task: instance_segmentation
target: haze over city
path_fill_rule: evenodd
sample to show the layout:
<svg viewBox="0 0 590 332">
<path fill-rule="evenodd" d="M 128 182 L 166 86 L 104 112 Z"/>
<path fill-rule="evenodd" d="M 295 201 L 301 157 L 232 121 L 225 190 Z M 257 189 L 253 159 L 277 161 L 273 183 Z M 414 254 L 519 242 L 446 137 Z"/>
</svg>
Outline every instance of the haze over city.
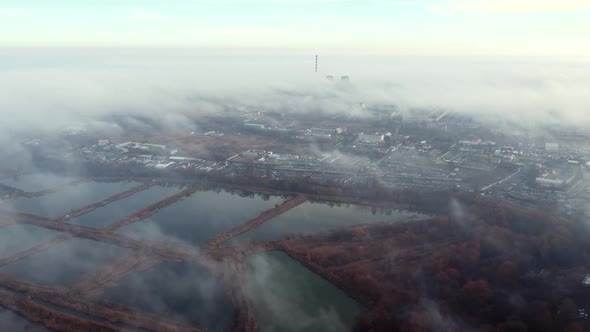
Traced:
<svg viewBox="0 0 590 332">
<path fill-rule="evenodd" d="M 588 201 L 590 197 L 590 47 L 588 43 L 590 3 L 582 0 L 80 0 L 2 0 L 0 4 L 0 323 L 2 331 L 404 331 L 548 331 L 584 331 L 590 329 L 590 254 Z"/>
</svg>

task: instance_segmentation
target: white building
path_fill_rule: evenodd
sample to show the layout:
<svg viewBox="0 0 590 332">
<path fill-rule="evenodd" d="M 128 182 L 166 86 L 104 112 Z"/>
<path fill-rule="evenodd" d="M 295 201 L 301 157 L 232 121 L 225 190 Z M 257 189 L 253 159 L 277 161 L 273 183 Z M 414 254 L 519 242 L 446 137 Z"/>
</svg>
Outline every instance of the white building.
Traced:
<svg viewBox="0 0 590 332">
<path fill-rule="evenodd" d="M 376 133 L 377 134 L 369 134 L 361 133 L 358 138 L 357 140 L 359 143 L 370 144 L 378 144 L 384 141 L 385 137 L 385 135 Z"/>
<path fill-rule="evenodd" d="M 156 163 L 155 168 L 160 169 L 164 169 L 169 167 L 175 164 L 175 162 L 170 162 L 166 163 L 163 163 L 157 164 Z"/>
</svg>

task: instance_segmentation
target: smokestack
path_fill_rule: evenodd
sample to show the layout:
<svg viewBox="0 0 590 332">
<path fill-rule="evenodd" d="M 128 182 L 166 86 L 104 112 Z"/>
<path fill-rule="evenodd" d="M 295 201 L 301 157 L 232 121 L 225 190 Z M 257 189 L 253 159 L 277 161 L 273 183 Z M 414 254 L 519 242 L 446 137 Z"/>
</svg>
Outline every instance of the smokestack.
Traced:
<svg viewBox="0 0 590 332">
<path fill-rule="evenodd" d="M 318 70 L 318 55 L 315 55 L 315 71 L 317 74 Z"/>
</svg>

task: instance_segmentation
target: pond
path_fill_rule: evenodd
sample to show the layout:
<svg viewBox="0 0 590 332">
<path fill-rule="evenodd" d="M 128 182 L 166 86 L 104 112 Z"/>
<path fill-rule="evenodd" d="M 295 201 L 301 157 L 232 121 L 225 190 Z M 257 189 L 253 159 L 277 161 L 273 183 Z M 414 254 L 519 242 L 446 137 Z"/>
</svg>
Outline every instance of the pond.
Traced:
<svg viewBox="0 0 590 332">
<path fill-rule="evenodd" d="M 100 201 L 118 193 L 128 190 L 135 186 L 139 186 L 142 183 L 130 181 L 108 182 L 88 181 L 64 188 L 54 193 L 47 194 L 39 197 L 27 198 L 19 198 L 12 202 L 5 202 L 3 209 L 7 208 L 18 212 L 29 213 L 51 218 L 60 217 L 72 211 L 93 203 Z"/>
<path fill-rule="evenodd" d="M 115 201 L 103 207 L 94 210 L 71 220 L 68 222 L 79 224 L 83 226 L 98 228 L 103 227 L 117 221 L 134 213 L 147 206 L 177 193 L 184 188 L 179 185 L 158 185 L 136 193 L 123 199 Z"/>
<path fill-rule="evenodd" d="M 274 251 L 250 256 L 247 260 L 246 290 L 255 307 L 261 332 L 276 332 L 315 331 L 338 332 L 350 330 L 362 308 L 359 304 L 339 289 L 324 279 L 309 270 L 282 252 Z"/>
<path fill-rule="evenodd" d="M 84 274 L 94 270 L 104 264 L 126 253 L 129 250 L 109 244 L 81 238 L 72 238 L 53 246 L 48 249 L 13 263 L 0 267 L 0 271 L 36 284 L 70 286 Z"/>
<path fill-rule="evenodd" d="M 59 232 L 32 225 L 24 224 L 15 224 L 2 227 L 0 227 L 0 259 L 6 258 L 19 252 L 26 250 L 51 239 L 61 233 Z"/>
<path fill-rule="evenodd" d="M 33 174 L 28 174 L 5 178 L 0 181 L 0 183 L 28 192 L 36 192 L 54 188 L 70 183 L 77 180 L 76 178 L 63 176 L 50 173 L 35 173 Z"/>
<path fill-rule="evenodd" d="M 345 204 L 341 205 L 313 202 L 306 202 L 268 221 L 260 226 L 245 233 L 227 242 L 227 244 L 238 243 L 242 243 L 252 241 L 261 241 L 280 240 L 291 234 L 306 234 L 330 230 L 332 229 L 366 223 L 391 221 L 393 222 L 426 218 L 427 216 L 419 213 L 402 210 L 383 209 L 357 205 L 351 205 Z"/>
<path fill-rule="evenodd" d="M 221 284 L 205 267 L 196 263 L 180 262 L 164 262 L 148 270 L 129 274 L 120 281 L 117 287 L 107 288 L 101 298 L 116 303 L 156 314 L 169 320 L 181 322 L 199 328 L 206 328 L 210 331 L 228 331 L 233 315 L 233 308 L 227 299 Z"/>
<path fill-rule="evenodd" d="M 267 196 L 225 191 L 203 191 L 197 192 L 186 198 L 162 209 L 150 217 L 121 228 L 119 232 L 125 235 L 138 238 L 196 245 L 202 244 L 216 235 L 229 230 L 237 226 L 282 202 L 282 198 L 278 196 Z"/>
</svg>

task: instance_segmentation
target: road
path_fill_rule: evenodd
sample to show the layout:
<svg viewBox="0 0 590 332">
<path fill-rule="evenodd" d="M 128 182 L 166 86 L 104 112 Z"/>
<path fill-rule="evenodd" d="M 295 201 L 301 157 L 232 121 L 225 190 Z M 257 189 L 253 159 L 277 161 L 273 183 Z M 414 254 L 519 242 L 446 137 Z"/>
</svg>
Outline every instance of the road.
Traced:
<svg viewBox="0 0 590 332">
<path fill-rule="evenodd" d="M 505 178 L 491 184 L 480 189 L 480 192 L 486 191 L 487 190 L 510 179 L 515 176 L 521 172 L 521 168 L 519 168 L 516 172 L 512 174 Z"/>
</svg>

